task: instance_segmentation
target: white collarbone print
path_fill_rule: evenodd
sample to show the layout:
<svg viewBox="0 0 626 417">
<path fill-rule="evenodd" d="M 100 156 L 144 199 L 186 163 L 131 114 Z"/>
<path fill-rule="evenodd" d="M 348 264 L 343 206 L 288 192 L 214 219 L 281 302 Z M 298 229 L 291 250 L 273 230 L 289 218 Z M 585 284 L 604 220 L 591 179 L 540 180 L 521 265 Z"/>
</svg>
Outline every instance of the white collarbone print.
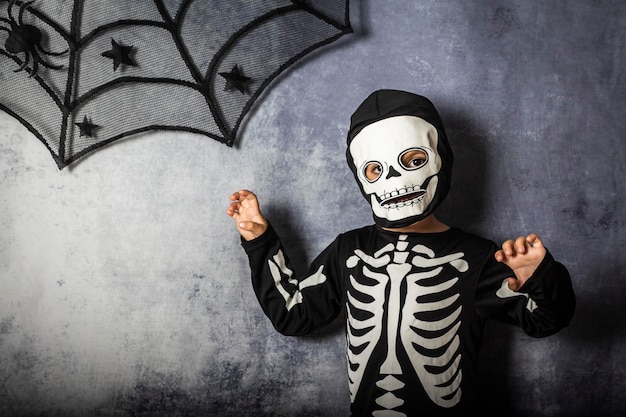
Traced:
<svg viewBox="0 0 626 417">
<path fill-rule="evenodd" d="M 430 399 L 439 406 L 452 407 L 460 401 L 461 395 L 460 384 L 462 377 L 459 367 L 460 359 L 458 330 L 461 324 L 461 306 L 458 292 L 454 288 L 458 281 L 457 276 L 434 285 L 427 280 L 437 277 L 447 264 L 460 272 L 467 271 L 469 267 L 461 252 L 437 258 L 434 252 L 426 246 L 419 245 L 409 248 L 408 235 L 399 235 L 397 243 L 387 245 L 371 256 L 358 249 L 347 259 L 346 266 L 351 270 L 357 268 L 357 273 L 350 275 L 350 283 L 347 300 L 348 322 L 348 351 L 350 392 L 353 402 L 373 351 L 382 341 L 387 343 L 387 356 L 380 367 L 377 385 L 385 393 L 375 400 L 381 409 L 373 415 L 402 416 L 406 414 L 393 410 L 403 405 L 404 400 L 393 393 L 405 387 L 402 375 L 414 371 Z M 399 346 L 400 342 L 413 370 L 403 368 L 398 358 Z M 366 277 L 359 281 L 354 275 Z"/>
</svg>

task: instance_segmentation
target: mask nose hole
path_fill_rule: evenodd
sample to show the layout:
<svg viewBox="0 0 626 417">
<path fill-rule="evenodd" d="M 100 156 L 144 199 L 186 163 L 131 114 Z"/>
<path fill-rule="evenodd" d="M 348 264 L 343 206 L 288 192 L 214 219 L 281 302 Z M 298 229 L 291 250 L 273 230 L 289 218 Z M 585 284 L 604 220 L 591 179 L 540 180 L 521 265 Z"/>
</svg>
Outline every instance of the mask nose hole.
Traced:
<svg viewBox="0 0 626 417">
<path fill-rule="evenodd" d="M 391 165 L 388 173 L 386 177 L 386 179 L 389 179 L 393 177 L 398 177 L 402 175 L 399 172 L 393 168 Z"/>
</svg>

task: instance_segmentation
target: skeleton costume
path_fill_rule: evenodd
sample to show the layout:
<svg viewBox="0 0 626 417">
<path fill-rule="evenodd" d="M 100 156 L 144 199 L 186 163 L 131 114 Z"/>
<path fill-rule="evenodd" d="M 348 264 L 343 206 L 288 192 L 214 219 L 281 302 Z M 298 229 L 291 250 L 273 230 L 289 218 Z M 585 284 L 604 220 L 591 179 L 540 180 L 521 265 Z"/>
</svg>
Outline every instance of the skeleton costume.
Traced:
<svg viewBox="0 0 626 417">
<path fill-rule="evenodd" d="M 372 206 L 375 224 L 342 234 L 316 258 L 306 276 L 296 277 L 280 239 L 270 225 L 265 233 L 254 240 L 242 242 L 251 266 L 253 287 L 263 310 L 278 331 L 287 335 L 304 335 L 332 321 L 346 308 L 347 356 L 352 416 L 402 416 L 465 415 L 472 410 L 475 393 L 476 363 L 485 321 L 493 319 L 519 326 L 530 336 L 539 337 L 551 335 L 567 325 L 573 313 L 575 300 L 568 271 L 548 253 L 532 276 L 517 293 L 508 289 L 507 278 L 513 275 L 509 267 L 494 260 L 497 244 L 455 228 L 437 233 L 401 233 L 385 230 L 410 225 L 432 214 L 449 190 L 452 155 L 439 115 L 429 100 L 421 96 L 394 90 L 380 90 L 369 96 L 353 114 L 348 139 L 347 159 L 364 196 Z"/>
</svg>

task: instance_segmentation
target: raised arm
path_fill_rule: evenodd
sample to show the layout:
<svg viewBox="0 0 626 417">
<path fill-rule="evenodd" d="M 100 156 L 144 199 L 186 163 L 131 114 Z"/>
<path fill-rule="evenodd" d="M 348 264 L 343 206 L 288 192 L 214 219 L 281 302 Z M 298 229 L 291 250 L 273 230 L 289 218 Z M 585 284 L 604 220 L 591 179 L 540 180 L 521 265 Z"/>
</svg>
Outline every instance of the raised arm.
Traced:
<svg viewBox="0 0 626 417">
<path fill-rule="evenodd" d="M 507 240 L 502 244 L 502 248 L 495 253 L 495 259 L 499 262 L 506 264 L 514 272 L 515 276 L 508 279 L 508 286 L 513 291 L 518 291 L 533 274 L 545 256 L 547 252 L 541 240 L 537 234 L 533 233 L 525 237 L 521 236 L 514 240 Z"/>
<path fill-rule="evenodd" d="M 267 230 L 268 224 L 261 212 L 257 196 L 253 192 L 246 190 L 241 190 L 234 193 L 230 196 L 231 203 L 225 212 L 236 221 L 237 230 L 246 241 L 252 240 L 260 236 Z"/>
<path fill-rule="evenodd" d="M 288 255 L 279 237 L 261 212 L 257 196 L 249 190 L 240 190 L 230 196 L 231 203 L 225 212 L 235 220 L 237 228 L 243 239 L 242 245 L 248 256 L 251 272 L 251 280 L 254 291 L 264 312 L 278 331 L 286 335 L 304 335 L 328 323 L 338 316 L 344 303 L 342 297 L 336 248 L 332 245 L 316 258 L 307 274 L 300 275 L 295 272 Z"/>
<path fill-rule="evenodd" d="M 494 251 L 493 259 L 487 261 L 483 269 L 482 276 L 477 289 L 477 312 L 483 317 L 518 325 L 528 334 L 535 337 L 544 337 L 555 333 L 569 324 L 575 310 L 575 297 L 570 275 L 566 267 L 554 259 L 536 233 L 503 242 L 500 249 Z"/>
</svg>

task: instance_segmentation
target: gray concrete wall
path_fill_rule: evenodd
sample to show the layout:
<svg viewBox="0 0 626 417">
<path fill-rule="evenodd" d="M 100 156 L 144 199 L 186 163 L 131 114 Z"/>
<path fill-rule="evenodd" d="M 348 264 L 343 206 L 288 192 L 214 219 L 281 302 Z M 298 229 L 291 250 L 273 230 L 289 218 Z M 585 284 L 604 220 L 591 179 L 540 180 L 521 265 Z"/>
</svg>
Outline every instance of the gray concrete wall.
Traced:
<svg viewBox="0 0 626 417">
<path fill-rule="evenodd" d="M 232 149 L 199 135 L 160 132 L 118 142 L 59 172 L 46 148 L 15 120 L 0 112 L 0 416 L 341 416 L 349 413 L 344 338 L 340 323 L 324 334 L 291 339 L 277 334 L 262 313 L 250 288 L 247 262 L 231 219 L 224 214 L 230 192 L 246 187 L 258 193 L 265 212 L 292 248 L 301 268 L 341 232 L 370 223 L 370 213 L 344 161 L 345 138 L 350 114 L 373 89 L 400 88 L 427 95 L 439 108 L 456 155 L 453 189 L 440 214 L 443 220 L 498 241 L 535 230 L 554 255 L 570 268 L 578 297 L 578 308 L 571 327 L 548 339 L 531 339 L 516 329 L 490 323 L 481 357 L 481 408 L 508 416 L 615 416 L 626 412 L 624 289 L 626 254 L 624 183 L 626 116 L 625 60 L 626 4 L 622 1 L 434 1 L 353 1 L 351 12 L 355 33 L 305 59 L 280 77 L 247 118 L 237 147 Z"/>
</svg>

